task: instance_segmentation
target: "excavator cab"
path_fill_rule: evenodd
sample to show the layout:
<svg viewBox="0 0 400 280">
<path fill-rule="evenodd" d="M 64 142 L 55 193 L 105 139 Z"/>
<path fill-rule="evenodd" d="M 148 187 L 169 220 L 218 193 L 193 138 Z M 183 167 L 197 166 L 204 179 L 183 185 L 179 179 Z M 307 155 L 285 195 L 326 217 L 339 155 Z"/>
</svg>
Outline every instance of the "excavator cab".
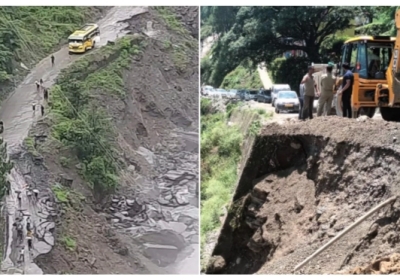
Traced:
<svg viewBox="0 0 400 280">
<path fill-rule="evenodd" d="M 386 75 L 392 55 L 395 39 L 388 36 L 362 36 L 348 39 L 342 47 L 341 64 L 346 62 L 350 65 L 350 69 L 354 75 L 354 81 L 352 93 L 352 103 L 353 117 L 356 118 L 361 115 L 373 116 L 378 106 L 378 101 L 375 93 L 378 84 L 386 83 L 387 79 Z M 340 76 L 344 76 L 344 69 L 340 68 Z M 339 83 L 342 83 L 340 78 Z"/>
</svg>

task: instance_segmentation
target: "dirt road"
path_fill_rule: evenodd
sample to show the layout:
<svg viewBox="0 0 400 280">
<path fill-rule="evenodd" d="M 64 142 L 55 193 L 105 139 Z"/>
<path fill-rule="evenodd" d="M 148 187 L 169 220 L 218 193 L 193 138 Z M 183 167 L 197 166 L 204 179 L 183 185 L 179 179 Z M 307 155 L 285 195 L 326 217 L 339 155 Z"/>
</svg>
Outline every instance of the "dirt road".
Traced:
<svg viewBox="0 0 400 280">
<path fill-rule="evenodd" d="M 34 122 L 40 118 L 40 112 L 32 110 L 32 103 L 39 104 L 43 102 L 41 94 L 37 92 L 34 84 L 35 80 L 43 79 L 45 87 L 50 87 L 61 70 L 65 68 L 72 62 L 82 56 L 72 56 L 68 55 L 67 45 L 57 52 L 53 54 L 55 58 L 55 67 L 51 66 L 50 56 L 44 59 L 37 65 L 17 88 L 2 105 L 0 112 L 0 118 L 3 120 L 5 129 L 3 136 L 8 145 L 8 151 L 11 159 L 18 157 L 22 151 L 21 146 L 23 141 L 27 136 L 30 128 Z M 19 267 L 27 274 L 42 274 L 41 269 L 32 260 L 37 256 L 49 252 L 54 244 L 54 238 L 51 232 L 56 224 L 47 220 L 48 216 L 54 215 L 53 205 L 48 194 L 39 194 L 39 200 L 35 203 L 30 202 L 23 187 L 27 183 L 24 177 L 25 172 L 18 167 L 12 170 L 10 177 L 12 190 L 11 195 L 6 198 L 6 206 L 8 214 L 6 234 L 7 238 L 5 261 L 2 264 L 2 271 L 17 266 L 17 259 L 19 252 L 18 246 L 13 228 L 13 224 L 17 215 L 18 210 L 24 209 L 24 213 L 30 213 L 33 225 L 36 229 L 36 236 L 33 243 L 34 249 L 32 255 L 29 255 L 28 250 L 25 250 L 25 263 Z M 105 45 L 109 41 L 113 41 L 118 37 L 122 37 L 127 33 L 124 30 L 127 24 L 120 22 L 146 12 L 148 7 L 133 7 L 125 6 L 123 7 L 113 7 L 105 17 L 98 22 L 101 32 L 101 41 L 98 47 Z M 16 192 L 21 190 L 22 198 L 21 208 L 17 205 Z M 27 249 L 27 243 L 24 241 L 25 248 Z"/>
</svg>

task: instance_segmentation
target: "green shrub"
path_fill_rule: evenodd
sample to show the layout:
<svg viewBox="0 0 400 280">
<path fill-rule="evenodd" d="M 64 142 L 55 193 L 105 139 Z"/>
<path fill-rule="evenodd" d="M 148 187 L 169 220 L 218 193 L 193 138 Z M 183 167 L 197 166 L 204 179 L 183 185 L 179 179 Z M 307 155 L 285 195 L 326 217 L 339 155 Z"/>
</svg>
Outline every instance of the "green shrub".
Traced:
<svg viewBox="0 0 400 280">
<path fill-rule="evenodd" d="M 292 90 L 298 92 L 300 83 L 303 77 L 307 71 L 307 67 L 310 63 L 308 59 L 304 57 L 291 57 L 287 59 L 285 58 L 278 58 L 274 60 L 271 64 L 269 68 L 273 80 L 275 84 L 289 84 Z"/>
<path fill-rule="evenodd" d="M 234 70 L 226 75 L 220 87 L 228 89 L 260 89 L 263 85 L 258 72 L 256 69 L 247 68 L 241 65 L 240 65 Z"/>
</svg>

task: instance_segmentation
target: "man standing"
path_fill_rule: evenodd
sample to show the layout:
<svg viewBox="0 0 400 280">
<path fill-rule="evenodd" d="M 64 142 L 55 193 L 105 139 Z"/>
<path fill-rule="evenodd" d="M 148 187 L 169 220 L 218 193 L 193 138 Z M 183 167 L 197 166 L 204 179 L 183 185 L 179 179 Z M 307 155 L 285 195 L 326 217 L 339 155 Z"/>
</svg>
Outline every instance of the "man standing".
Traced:
<svg viewBox="0 0 400 280">
<path fill-rule="evenodd" d="M 337 92 L 342 95 L 343 109 L 343 117 L 353 118 L 352 117 L 351 99 L 352 93 L 352 88 L 354 81 L 354 77 L 352 72 L 351 72 L 349 64 L 345 62 L 342 66 L 345 72 L 343 78 L 342 89 Z"/>
<path fill-rule="evenodd" d="M 51 58 L 52 67 L 54 67 L 55 59 L 54 55 L 52 55 Z"/>
<path fill-rule="evenodd" d="M 329 62 L 327 67 L 326 69 L 327 73 L 322 75 L 321 80 L 321 95 L 319 99 L 319 103 L 317 112 L 317 116 L 321 116 L 323 114 L 327 116 L 330 114 L 332 105 L 333 97 L 334 94 L 333 91 L 336 79 L 333 75 L 332 72 L 334 63 L 330 62 Z"/>
<path fill-rule="evenodd" d="M 304 101 L 302 113 L 302 119 L 304 120 L 308 118 L 308 116 L 311 120 L 313 117 L 313 105 L 315 94 L 316 91 L 318 96 L 319 94 L 313 75 L 314 71 L 314 67 L 313 66 L 309 66 L 308 68 L 308 72 L 303 78 L 300 84 L 304 84 Z"/>
</svg>

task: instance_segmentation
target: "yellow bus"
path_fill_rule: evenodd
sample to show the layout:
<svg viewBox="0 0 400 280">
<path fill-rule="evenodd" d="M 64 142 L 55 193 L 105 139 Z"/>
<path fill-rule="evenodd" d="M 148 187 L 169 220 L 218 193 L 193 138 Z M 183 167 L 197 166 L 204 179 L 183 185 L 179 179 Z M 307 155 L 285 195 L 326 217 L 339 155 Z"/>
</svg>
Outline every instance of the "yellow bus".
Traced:
<svg viewBox="0 0 400 280">
<path fill-rule="evenodd" d="M 69 47 L 69 53 L 84 53 L 88 50 L 94 48 L 96 44 L 100 41 L 100 32 L 99 28 L 97 24 L 86 24 L 86 25 L 81 28 L 82 29 L 77 30 L 72 34 L 68 37 Z"/>
</svg>

